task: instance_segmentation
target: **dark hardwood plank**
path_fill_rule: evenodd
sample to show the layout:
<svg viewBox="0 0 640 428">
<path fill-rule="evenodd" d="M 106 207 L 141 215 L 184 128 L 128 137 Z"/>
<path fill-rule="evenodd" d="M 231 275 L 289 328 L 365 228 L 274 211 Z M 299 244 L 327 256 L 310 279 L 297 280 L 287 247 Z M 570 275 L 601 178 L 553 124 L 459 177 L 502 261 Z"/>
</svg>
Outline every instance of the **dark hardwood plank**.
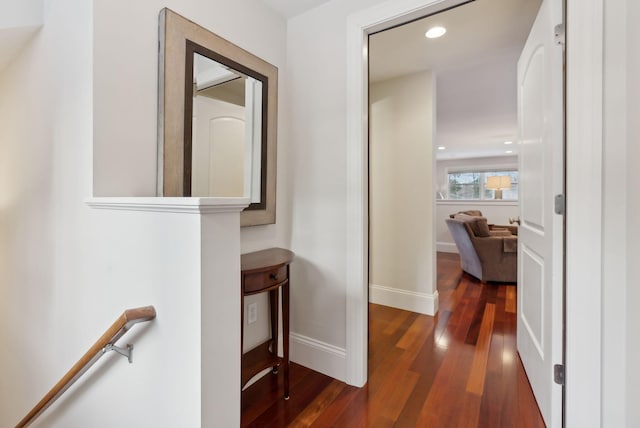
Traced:
<svg viewBox="0 0 640 428">
<path fill-rule="evenodd" d="M 516 329 L 517 287 L 512 284 L 485 284 L 461 272 L 457 255 L 439 253 L 437 278 L 440 300 L 439 315 L 432 317 L 378 305 L 370 304 L 369 339 L 369 380 L 363 388 L 355 388 L 296 364 L 291 367 L 291 400 L 285 401 L 281 396 L 282 374 L 269 374 L 242 393 L 242 427 L 249 427 L 484 427 L 545 427 L 516 349 Z"/>
<path fill-rule="evenodd" d="M 495 316 L 495 304 L 488 303 L 486 307 L 475 348 L 473 359 L 466 387 L 467 392 L 473 393 L 479 396 L 482 396 L 484 388 L 487 366 L 489 354 L 491 337 Z"/>
<path fill-rule="evenodd" d="M 241 407 L 242 415 L 242 426 L 248 426 L 256 419 L 271 408 L 274 402 L 282 400 L 283 381 L 282 370 L 277 375 L 270 373 L 265 376 L 253 385 L 249 386 L 242 393 L 242 403 Z M 291 367 L 291 391 L 297 391 L 298 384 L 305 381 L 310 375 L 315 377 L 318 373 L 292 362 Z"/>
<path fill-rule="evenodd" d="M 497 297 L 497 291 L 498 287 L 484 286 L 481 289 L 481 295 L 477 303 L 475 315 L 470 325 L 465 342 L 468 344 L 475 345 L 478 339 L 481 323 L 483 322 L 484 314 L 487 304 L 495 304 Z"/>
<path fill-rule="evenodd" d="M 295 387 L 290 389 L 290 399 L 285 401 L 283 397 L 278 397 L 273 401 L 271 406 L 250 423 L 244 426 L 251 427 L 286 427 L 307 407 L 313 404 L 312 403 L 333 380 L 327 376 L 317 376 L 317 373 L 310 371 Z M 281 373 L 278 373 L 278 378 L 283 377 Z"/>
<path fill-rule="evenodd" d="M 516 287 L 514 286 L 509 286 L 511 287 L 506 287 L 506 294 L 507 304 L 505 310 L 510 313 L 516 313 Z"/>
<path fill-rule="evenodd" d="M 307 406 L 296 418 L 289 426 L 292 427 L 310 427 L 318 418 L 328 408 L 331 403 L 335 401 L 340 394 L 347 388 L 347 385 L 342 382 L 335 380 L 333 380 L 313 401 L 311 405 Z"/>
<path fill-rule="evenodd" d="M 355 387 L 347 386 L 342 392 L 319 416 L 310 427 L 316 428 L 340 426 L 337 423 L 338 418 L 345 413 L 346 410 L 351 406 L 354 399 L 358 396 L 360 396 L 362 400 L 361 390 Z"/>
</svg>

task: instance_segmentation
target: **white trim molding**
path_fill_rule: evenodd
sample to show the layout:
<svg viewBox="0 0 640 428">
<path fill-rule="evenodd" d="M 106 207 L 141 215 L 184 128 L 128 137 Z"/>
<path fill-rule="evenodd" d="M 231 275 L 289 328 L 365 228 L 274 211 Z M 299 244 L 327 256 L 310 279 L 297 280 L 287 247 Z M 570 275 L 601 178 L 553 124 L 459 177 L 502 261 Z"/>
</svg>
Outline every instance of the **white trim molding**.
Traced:
<svg viewBox="0 0 640 428">
<path fill-rule="evenodd" d="M 341 381 L 345 381 L 346 351 L 345 349 L 296 333 L 290 333 L 290 359 L 298 364 L 308 367 L 312 367 L 318 371 Z"/>
<path fill-rule="evenodd" d="M 438 253 L 439 252 L 452 253 L 459 253 L 457 247 L 454 243 L 439 241 L 436 244 Z"/>
<path fill-rule="evenodd" d="M 346 240 L 347 253 L 346 356 L 346 383 L 360 387 L 367 382 L 368 295 L 368 185 L 368 65 L 368 34 L 385 29 L 468 2 L 470 0 L 390 0 L 348 16 L 347 21 L 346 77 L 348 86 L 347 97 L 346 125 L 347 193 L 346 198 L 348 234 Z"/>
<path fill-rule="evenodd" d="M 451 206 L 485 206 L 489 207 L 498 206 L 513 206 L 518 207 L 520 203 L 516 200 L 501 200 L 489 199 L 479 200 L 481 199 L 473 200 L 464 200 L 442 199 L 436 199 L 436 205 Z"/>
<path fill-rule="evenodd" d="M 199 214 L 204 214 L 230 212 L 239 212 L 246 208 L 249 204 L 249 198 L 196 197 L 96 197 L 84 201 L 90 208 L 100 209 L 134 211 L 169 212 L 176 213 Z"/>
<path fill-rule="evenodd" d="M 438 305 L 438 291 L 432 294 L 413 291 L 389 287 L 373 284 L 369 284 L 369 302 L 427 315 L 434 316 L 437 311 Z"/>
<path fill-rule="evenodd" d="M 603 285 L 602 259 L 603 121 L 603 60 L 604 20 L 603 0 L 567 0 L 567 54 L 566 159 L 566 308 L 566 352 L 565 423 L 567 427 L 594 426 L 606 426 L 602 422 L 602 307 Z"/>
</svg>

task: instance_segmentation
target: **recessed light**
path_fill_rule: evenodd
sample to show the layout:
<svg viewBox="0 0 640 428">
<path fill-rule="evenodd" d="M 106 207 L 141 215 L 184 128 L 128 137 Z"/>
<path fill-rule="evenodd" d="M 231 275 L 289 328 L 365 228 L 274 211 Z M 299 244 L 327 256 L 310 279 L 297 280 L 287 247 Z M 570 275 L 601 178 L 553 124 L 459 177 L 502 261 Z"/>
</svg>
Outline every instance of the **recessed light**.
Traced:
<svg viewBox="0 0 640 428">
<path fill-rule="evenodd" d="M 430 28 L 425 34 L 425 38 L 426 37 L 431 39 L 436 38 L 443 36 L 446 32 L 446 28 L 440 26 Z"/>
<path fill-rule="evenodd" d="M 513 150 L 509 150 L 505 151 L 505 153 L 509 154 L 513 153 Z"/>
<path fill-rule="evenodd" d="M 444 150 L 447 148 L 444 146 L 438 146 L 437 149 L 440 150 Z"/>
<path fill-rule="evenodd" d="M 505 141 L 504 143 L 505 145 L 509 145 L 513 144 L 513 141 Z"/>
</svg>

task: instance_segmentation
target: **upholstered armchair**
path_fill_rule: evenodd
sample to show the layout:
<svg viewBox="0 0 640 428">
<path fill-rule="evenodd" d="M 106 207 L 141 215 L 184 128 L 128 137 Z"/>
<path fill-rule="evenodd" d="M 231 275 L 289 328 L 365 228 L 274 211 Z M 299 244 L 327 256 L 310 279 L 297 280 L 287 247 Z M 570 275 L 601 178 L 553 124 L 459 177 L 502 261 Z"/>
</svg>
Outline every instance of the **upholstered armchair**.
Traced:
<svg viewBox="0 0 640 428">
<path fill-rule="evenodd" d="M 509 228 L 505 226 L 490 228 L 485 217 L 471 215 L 457 214 L 450 218 L 445 220 L 458 249 L 460 257 L 462 270 L 484 282 L 488 281 L 507 282 L 517 283 L 517 228 L 514 235 Z"/>
<path fill-rule="evenodd" d="M 507 230 L 513 235 L 518 235 L 518 226 L 514 225 L 500 225 L 488 224 L 489 229 L 493 232 L 497 232 L 501 230 Z M 450 214 L 450 218 L 455 218 L 456 216 L 465 215 L 479 217 L 483 217 L 482 211 L 478 210 L 468 210 L 464 211 L 460 211 L 456 213 Z"/>
</svg>

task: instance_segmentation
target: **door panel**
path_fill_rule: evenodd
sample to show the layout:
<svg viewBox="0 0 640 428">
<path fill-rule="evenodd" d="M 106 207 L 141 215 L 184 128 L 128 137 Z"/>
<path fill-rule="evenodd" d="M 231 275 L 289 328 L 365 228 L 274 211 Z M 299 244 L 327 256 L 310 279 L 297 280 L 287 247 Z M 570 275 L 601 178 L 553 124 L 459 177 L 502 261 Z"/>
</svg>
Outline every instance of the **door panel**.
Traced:
<svg viewBox="0 0 640 428">
<path fill-rule="evenodd" d="M 245 195 L 245 142 L 244 107 L 223 101 L 199 95 L 194 98 L 193 105 L 192 166 L 192 183 L 191 192 L 192 196 L 205 197 L 209 196 L 218 197 L 240 197 Z"/>
<path fill-rule="evenodd" d="M 528 274 L 522 278 L 520 285 L 521 290 L 520 297 L 520 317 L 523 325 L 533 344 L 537 350 L 540 357 L 544 358 L 543 314 L 544 310 L 544 260 L 531 249 L 523 244 L 521 253 L 522 259 L 522 270 Z"/>
<path fill-rule="evenodd" d="M 544 0 L 518 63 L 518 95 L 520 199 L 520 217 L 518 267 L 518 325 L 517 336 L 518 350 L 545 422 L 550 427 L 560 427 L 562 423 L 562 388 L 553 382 L 553 365 L 562 363 L 562 300 L 563 232 L 562 217 L 553 213 L 554 194 L 563 193 L 563 123 L 562 104 L 563 60 L 562 47 L 554 41 L 554 26 L 562 22 L 562 0 Z"/>
</svg>

